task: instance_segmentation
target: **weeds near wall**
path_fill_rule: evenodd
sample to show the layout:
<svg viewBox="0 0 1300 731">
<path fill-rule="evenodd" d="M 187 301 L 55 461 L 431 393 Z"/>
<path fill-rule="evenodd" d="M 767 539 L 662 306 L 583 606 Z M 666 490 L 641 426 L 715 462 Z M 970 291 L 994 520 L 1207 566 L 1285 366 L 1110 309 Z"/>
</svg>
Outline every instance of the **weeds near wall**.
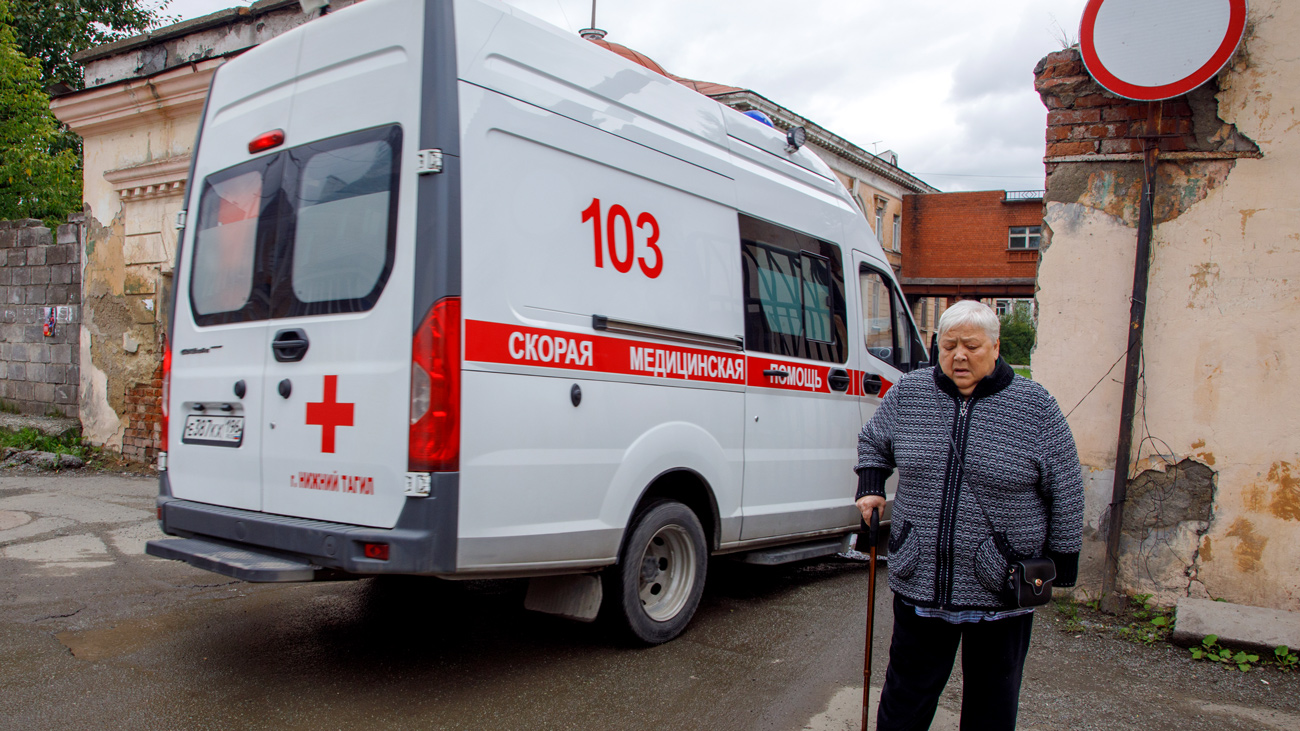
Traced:
<svg viewBox="0 0 1300 731">
<path fill-rule="evenodd" d="M 86 460 L 93 450 L 82 442 L 78 433 L 74 431 L 55 437 L 48 436 L 32 428 L 24 428 L 17 431 L 0 430 L 0 448 L 14 448 L 20 450 L 34 450 L 59 454 L 68 454 Z"/>
<path fill-rule="evenodd" d="M 1086 632 L 1106 635 L 1147 646 L 1169 642 L 1173 627 L 1172 609 L 1158 606 L 1153 602 L 1150 593 L 1131 596 L 1128 607 L 1119 616 L 1104 614 L 1100 609 L 1098 600 L 1089 598 L 1083 602 L 1061 597 L 1052 604 L 1056 612 L 1059 631 L 1078 636 Z M 1272 668 L 1284 673 L 1300 671 L 1300 655 L 1287 646 L 1278 647 L 1271 653 L 1260 653 L 1223 647 L 1215 634 L 1204 638 L 1199 646 L 1187 648 L 1192 660 L 1217 664 L 1227 670 L 1249 672 L 1253 669 Z"/>
<path fill-rule="evenodd" d="M 1157 606 L 1152 600 L 1152 594 L 1139 594 L 1130 598 L 1132 620 L 1127 627 L 1121 627 L 1116 631 L 1120 637 L 1147 645 L 1167 641 L 1172 629 L 1172 621 L 1170 609 Z"/>
<path fill-rule="evenodd" d="M 1226 666 L 1235 666 L 1242 672 L 1249 672 L 1260 660 L 1259 655 L 1242 651 L 1233 652 L 1231 649 L 1218 646 L 1218 635 L 1208 635 L 1203 639 L 1200 647 L 1188 648 L 1193 659 L 1220 663 Z M 1283 647 L 1278 650 L 1287 650 Z"/>
</svg>

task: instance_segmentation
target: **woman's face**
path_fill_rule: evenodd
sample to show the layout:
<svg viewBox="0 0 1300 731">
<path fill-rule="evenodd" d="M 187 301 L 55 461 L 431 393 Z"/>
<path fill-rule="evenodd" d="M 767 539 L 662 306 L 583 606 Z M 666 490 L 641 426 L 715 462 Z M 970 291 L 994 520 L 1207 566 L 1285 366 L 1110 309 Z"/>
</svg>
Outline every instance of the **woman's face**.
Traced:
<svg viewBox="0 0 1300 731">
<path fill-rule="evenodd" d="M 977 325 L 966 323 L 949 328 L 939 339 L 941 369 L 955 384 L 963 396 L 970 396 L 981 379 L 992 373 L 999 355 L 1000 341 L 990 339 L 984 330 Z"/>
</svg>

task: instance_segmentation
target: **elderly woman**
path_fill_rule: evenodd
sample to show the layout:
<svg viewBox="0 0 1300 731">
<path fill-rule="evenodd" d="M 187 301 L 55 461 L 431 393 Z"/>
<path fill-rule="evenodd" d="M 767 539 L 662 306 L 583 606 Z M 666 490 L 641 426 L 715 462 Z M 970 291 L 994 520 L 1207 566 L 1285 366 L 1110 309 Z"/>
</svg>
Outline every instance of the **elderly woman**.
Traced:
<svg viewBox="0 0 1300 731">
<path fill-rule="evenodd" d="M 1044 555 L 1054 560 L 1057 587 L 1074 586 L 1081 543 L 1083 496 L 1080 466 L 1072 435 L 1057 403 L 1041 385 L 1019 376 L 999 357 L 999 320 L 986 305 L 961 300 L 940 318 L 938 337 L 940 368 L 920 369 L 905 376 L 888 393 L 859 436 L 857 504 L 865 519 L 885 504 L 885 480 L 897 469 L 899 480 L 892 513 L 888 563 L 894 622 L 888 667 L 877 719 L 877 729 L 928 729 L 951 671 L 959 642 L 963 649 L 962 729 L 1014 729 L 1022 674 L 1031 634 L 1033 607 L 1019 607 L 1009 588 L 1008 575 L 1013 562 Z"/>
</svg>

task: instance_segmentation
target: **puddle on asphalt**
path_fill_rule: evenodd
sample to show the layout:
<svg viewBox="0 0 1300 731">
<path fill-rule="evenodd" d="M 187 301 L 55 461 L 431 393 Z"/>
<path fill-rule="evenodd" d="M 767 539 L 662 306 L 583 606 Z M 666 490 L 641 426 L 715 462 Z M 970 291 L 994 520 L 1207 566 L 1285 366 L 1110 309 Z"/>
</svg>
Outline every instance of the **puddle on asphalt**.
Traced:
<svg viewBox="0 0 1300 731">
<path fill-rule="evenodd" d="M 109 627 L 80 631 L 67 631 L 58 633 L 54 636 L 79 660 L 96 661 L 130 654 L 157 642 L 188 620 L 176 615 L 163 615 L 158 617 L 122 620 Z"/>
</svg>

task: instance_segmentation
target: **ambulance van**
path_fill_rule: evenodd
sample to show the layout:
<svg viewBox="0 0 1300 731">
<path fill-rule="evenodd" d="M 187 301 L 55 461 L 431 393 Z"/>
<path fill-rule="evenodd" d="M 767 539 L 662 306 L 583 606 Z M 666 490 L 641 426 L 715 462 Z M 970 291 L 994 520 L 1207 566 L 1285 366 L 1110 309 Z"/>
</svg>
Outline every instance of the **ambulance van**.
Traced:
<svg viewBox="0 0 1300 731">
<path fill-rule="evenodd" d="M 366 0 L 304 24 L 224 64 L 212 81 L 190 174 L 165 367 L 165 444 L 158 512 L 164 534 L 147 551 L 247 581 L 301 581 L 394 574 L 450 578 L 529 577 L 528 607 L 587 620 L 602 612 L 645 644 L 667 641 L 682 632 L 700 600 L 710 556 L 728 554 L 766 565 L 835 553 L 860 523 L 854 504 L 856 436 L 892 383 L 927 357 L 875 235 L 832 171 L 804 145 L 802 128 L 783 133 L 601 48 L 493 0 Z"/>
</svg>

